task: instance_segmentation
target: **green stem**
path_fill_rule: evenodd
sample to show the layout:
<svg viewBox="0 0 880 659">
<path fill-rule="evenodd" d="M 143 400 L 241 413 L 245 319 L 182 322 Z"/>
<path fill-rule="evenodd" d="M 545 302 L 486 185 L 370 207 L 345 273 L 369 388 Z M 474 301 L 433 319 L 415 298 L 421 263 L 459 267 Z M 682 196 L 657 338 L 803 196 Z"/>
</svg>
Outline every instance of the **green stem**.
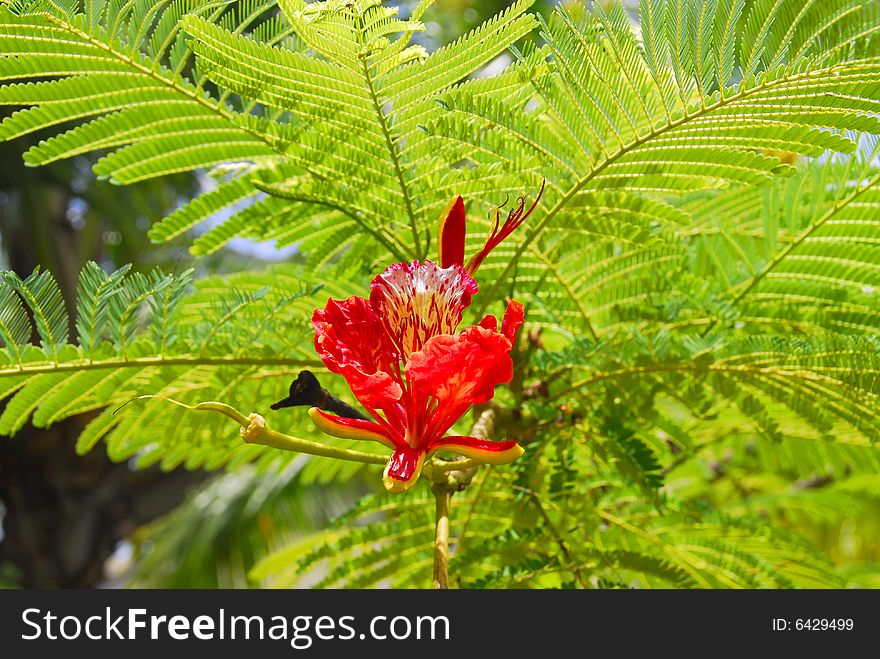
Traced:
<svg viewBox="0 0 880 659">
<path fill-rule="evenodd" d="M 434 458 L 425 465 L 424 475 L 432 484 L 432 492 L 435 498 L 435 529 L 433 589 L 448 589 L 448 561 L 449 551 L 448 547 L 450 524 L 449 520 L 451 497 L 454 492 L 464 490 L 470 482 L 474 472 L 481 463 L 470 459 L 447 461 L 440 461 Z M 471 436 L 486 438 L 492 435 L 495 427 L 497 412 L 490 406 L 481 413 L 471 429 Z"/>
<path fill-rule="evenodd" d="M 469 458 L 461 460 L 441 460 L 437 458 L 433 458 L 430 462 L 426 463 L 423 473 L 430 479 L 437 475 L 452 471 L 466 471 L 480 466 L 486 463 Z"/>
<path fill-rule="evenodd" d="M 857 187 L 848 195 L 836 203 L 812 223 L 768 262 L 761 271 L 753 275 L 752 278 L 740 285 L 740 290 L 729 302 L 730 306 L 735 306 L 741 301 L 797 248 L 823 226 L 842 209 L 847 207 L 860 196 L 880 182 L 880 173 L 870 179 L 862 187 Z M 718 324 L 719 320 L 716 317 L 700 335 L 705 336 Z M 744 263 L 748 263 L 748 259 L 744 259 Z"/>
<path fill-rule="evenodd" d="M 282 450 L 305 453 L 318 456 L 359 462 L 369 464 L 386 464 L 388 460 L 386 456 L 331 446 L 320 443 L 291 436 L 269 428 L 261 415 L 254 413 L 246 415 L 229 405 L 218 401 L 206 401 L 191 405 L 162 395 L 141 395 L 122 405 L 117 410 L 136 400 L 159 399 L 189 410 L 218 412 L 233 420 L 241 426 L 241 436 L 246 443 L 263 445 Z M 431 478 L 434 474 L 445 481 L 449 478 L 447 472 L 472 469 L 484 463 L 470 459 L 454 461 L 443 461 L 435 458 L 425 465 L 425 476 Z"/>
<path fill-rule="evenodd" d="M 377 464 L 384 465 L 389 461 L 386 456 L 330 446 L 298 438 L 266 428 L 253 440 L 244 439 L 245 442 L 259 444 L 283 450 L 305 453 L 318 456 L 359 462 L 369 464 Z"/>
<path fill-rule="evenodd" d="M 448 589 L 448 549 L 449 527 L 449 515 L 451 498 L 453 491 L 452 486 L 446 481 L 432 483 L 432 489 L 435 499 L 435 516 L 436 517 L 434 551 L 433 589 Z"/>
<path fill-rule="evenodd" d="M 222 414 L 235 421 L 241 426 L 241 436 L 246 443 L 263 445 L 278 449 L 369 464 L 386 464 L 388 460 L 385 456 L 331 446 L 295 437 L 270 429 L 261 415 L 254 413 L 247 416 L 227 404 L 215 401 L 208 401 L 191 405 L 162 396 L 147 395 L 133 399 L 160 399 L 186 409 L 197 411 L 213 411 Z"/>
</svg>

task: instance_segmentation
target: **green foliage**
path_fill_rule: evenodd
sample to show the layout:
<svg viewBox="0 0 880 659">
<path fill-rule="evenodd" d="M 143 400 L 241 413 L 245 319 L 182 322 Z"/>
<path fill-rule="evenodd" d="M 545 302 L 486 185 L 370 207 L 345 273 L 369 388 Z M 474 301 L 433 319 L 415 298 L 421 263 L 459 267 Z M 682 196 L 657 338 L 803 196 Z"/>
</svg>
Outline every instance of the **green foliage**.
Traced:
<svg viewBox="0 0 880 659">
<path fill-rule="evenodd" d="M 186 171 L 206 171 L 216 185 L 151 227 L 156 243 L 191 236 L 194 254 L 214 253 L 236 236 L 298 246 L 305 265 L 198 279 L 190 292 L 192 274 L 105 272 L 92 263 L 80 275 L 75 344 L 69 344 L 63 301 L 48 273 L 0 281 L 0 394 L 9 398 L 0 420 L 0 432 L 11 434 L 29 420 L 41 427 L 78 412 L 95 414 L 78 443 L 82 452 L 104 440 L 113 458 L 208 469 L 285 466 L 291 457 L 241 442 L 228 420 L 150 400 L 119 406 L 145 392 L 193 403 L 211 398 L 266 415 L 271 425 L 302 436 L 313 432 L 298 411 L 266 412 L 302 367 L 324 372 L 311 347 L 310 313 L 328 298 L 365 293 L 370 275 L 393 260 L 431 257 L 438 215 L 456 193 L 468 203 L 470 255 L 482 245 L 493 205 L 547 186 L 535 216 L 482 264 L 472 321 L 510 295 L 526 303 L 528 335 L 517 349 L 517 378 L 496 397 L 501 420 L 514 409 L 517 423 L 498 423 L 498 431 L 528 446 L 514 466 L 477 471 L 473 484 L 453 498 L 451 574 L 463 587 L 809 587 L 876 584 L 876 532 L 880 377 L 880 318 L 878 148 L 880 93 L 880 7 L 870 0 L 642 0 L 636 29 L 620 3 L 564 3 L 546 21 L 524 0 L 432 54 L 412 40 L 428 2 L 407 19 L 377 0 L 78 3 L 33 0 L 0 6 L 0 103 L 21 108 L 0 124 L 3 139 L 49 129 L 53 134 L 24 155 L 33 166 L 98 150 L 97 174 L 120 184 Z M 403 497 L 369 496 L 327 529 L 277 545 L 251 575 L 265 585 L 424 586 L 432 547 L 431 500 L 423 488 Z M 350 480 L 360 467 L 317 459 L 302 462 L 297 484 Z M 244 515 L 228 521 L 263 548 L 240 561 L 248 567 L 269 549 Z M 866 529 L 858 551 L 842 552 L 838 540 L 855 519 Z M 154 532 L 179 548 L 173 523 Z M 324 373 L 321 383 L 345 398 L 340 381 Z M 484 66 L 506 52 L 512 61 L 487 73 Z"/>
<path fill-rule="evenodd" d="M 268 273 L 201 280 L 191 292 L 192 271 L 175 275 L 128 273 L 127 266 L 108 276 L 93 262 L 81 272 L 76 324 L 80 344 L 57 347 L 56 338 L 66 331 L 66 316 L 56 284 L 48 273 L 36 273 L 23 282 L 6 272 L 7 290 L 19 291 L 33 313 L 44 348 L 28 345 L 31 328 L 22 306 L 13 303 L 4 308 L 11 320 L 4 323 L 16 339 L 3 350 L 0 374 L 4 396 L 12 396 L 0 417 L 0 431 L 13 434 L 30 418 L 40 428 L 71 415 L 101 410 L 81 435 L 77 450 L 86 451 L 103 439 L 114 459 L 136 456 L 141 465 L 159 462 L 167 469 L 184 463 L 190 468 L 264 459 L 267 463 L 289 458 L 243 444 L 227 421 L 208 415 L 179 414 L 161 401 L 127 403 L 138 394 L 157 393 L 194 403 L 207 397 L 233 401 L 245 408 L 261 409 L 283 395 L 290 381 L 301 368 L 323 369 L 309 346 L 307 322 L 320 290 L 342 298 L 354 285 L 337 280 L 323 291 L 320 284 L 307 284 L 298 271 L 287 266 Z"/>
<path fill-rule="evenodd" d="M 556 491 L 551 485 L 561 444 L 579 434 L 567 432 L 550 447 L 543 445 L 543 456 L 518 465 L 516 475 L 496 470 L 484 472 L 476 489 L 452 497 L 457 513 L 451 533 L 455 552 L 449 568 L 459 587 L 688 587 L 809 587 L 843 585 L 830 563 L 803 538 L 743 513 L 734 517 L 692 501 L 665 500 L 662 510 L 647 504 L 613 466 L 594 464 L 590 449 L 582 445 L 565 488 Z M 383 495 L 366 498 L 334 526 L 305 540 L 294 542 L 266 558 L 251 574 L 265 586 L 291 587 L 320 578 L 317 586 L 375 587 L 386 583 L 396 587 L 424 587 L 432 557 L 433 525 L 430 494 L 425 489 L 404 500 Z"/>
<path fill-rule="evenodd" d="M 49 272 L 37 269 L 25 281 L 12 272 L 3 272 L 2 276 L 6 285 L 17 293 L 24 301 L 32 315 L 34 324 L 44 350 L 50 355 L 55 356 L 60 348 L 68 341 L 69 325 L 61 291 Z"/>
</svg>

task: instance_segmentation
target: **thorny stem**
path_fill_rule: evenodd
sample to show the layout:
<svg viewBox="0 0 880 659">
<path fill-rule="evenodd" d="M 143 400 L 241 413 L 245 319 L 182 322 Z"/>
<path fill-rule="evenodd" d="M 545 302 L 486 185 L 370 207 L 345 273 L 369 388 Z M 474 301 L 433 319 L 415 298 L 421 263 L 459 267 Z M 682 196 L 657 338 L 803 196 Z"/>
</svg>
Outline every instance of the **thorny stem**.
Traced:
<svg viewBox="0 0 880 659">
<path fill-rule="evenodd" d="M 448 550 L 449 528 L 449 515 L 451 498 L 453 493 L 453 485 L 447 480 L 433 483 L 431 488 L 435 498 L 435 530 L 433 576 L 433 589 L 448 589 Z"/>
</svg>

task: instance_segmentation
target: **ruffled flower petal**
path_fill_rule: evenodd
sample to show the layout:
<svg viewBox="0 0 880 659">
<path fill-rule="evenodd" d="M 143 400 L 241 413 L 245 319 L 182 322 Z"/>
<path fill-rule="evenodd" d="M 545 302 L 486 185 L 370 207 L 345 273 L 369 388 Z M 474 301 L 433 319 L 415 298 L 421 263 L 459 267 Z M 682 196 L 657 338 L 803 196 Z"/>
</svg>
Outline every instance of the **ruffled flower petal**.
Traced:
<svg viewBox="0 0 880 659">
<path fill-rule="evenodd" d="M 510 300 L 504 314 L 501 333 L 513 344 L 519 328 L 524 324 L 524 309 L 522 305 L 514 300 Z M 478 324 L 479 326 L 492 331 L 498 331 L 498 321 L 496 317 L 492 315 L 486 315 Z"/>
<path fill-rule="evenodd" d="M 479 326 L 494 332 L 497 332 L 498 324 L 497 318 L 493 315 L 486 315 L 478 324 Z"/>
<path fill-rule="evenodd" d="M 366 373 L 376 373 L 383 361 L 381 350 L 382 324 L 368 300 L 357 296 L 352 296 L 344 300 L 329 299 L 324 309 L 316 309 L 311 320 L 316 330 L 315 339 L 315 348 L 327 367 L 332 371 L 338 373 L 345 364 L 355 365 Z"/>
<path fill-rule="evenodd" d="M 390 406 L 402 396 L 402 388 L 388 371 L 387 356 L 383 353 L 384 341 L 384 329 L 380 320 L 366 299 L 353 296 L 345 300 L 338 301 L 331 298 L 324 309 L 319 309 L 314 312 L 312 320 L 315 330 L 314 344 L 317 352 L 329 370 L 344 376 L 353 393 L 366 407 L 376 409 Z"/>
<path fill-rule="evenodd" d="M 509 353 L 512 344 L 504 335 L 478 325 L 468 328 L 458 335 L 444 335 L 435 337 L 426 343 L 424 349 L 411 355 L 405 371 L 412 388 L 417 395 L 435 400 L 436 404 L 430 412 L 418 440 L 418 447 L 426 448 L 441 438 L 471 405 L 487 402 L 493 397 L 495 385 L 511 381 L 513 373 L 513 365 Z"/>
<path fill-rule="evenodd" d="M 510 356 L 511 342 L 503 335 L 478 325 L 468 328 L 458 335 L 442 335 L 434 337 L 427 342 L 422 350 L 412 354 L 405 368 L 407 378 L 414 388 L 436 398 L 441 404 L 472 405 L 486 402 L 493 397 L 495 385 L 509 382 L 513 374 L 513 366 Z"/>
<path fill-rule="evenodd" d="M 513 344 L 515 340 L 517 332 L 524 322 L 524 309 L 522 304 L 514 300 L 510 300 L 502 320 L 501 333 Z"/>
</svg>

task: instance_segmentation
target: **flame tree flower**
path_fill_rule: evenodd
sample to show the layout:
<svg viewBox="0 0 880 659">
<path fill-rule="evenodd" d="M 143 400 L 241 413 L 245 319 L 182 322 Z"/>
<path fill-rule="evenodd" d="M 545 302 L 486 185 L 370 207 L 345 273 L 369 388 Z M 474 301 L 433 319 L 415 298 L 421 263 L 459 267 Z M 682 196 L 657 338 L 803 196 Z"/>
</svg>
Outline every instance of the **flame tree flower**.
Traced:
<svg viewBox="0 0 880 659">
<path fill-rule="evenodd" d="M 330 300 L 313 314 L 316 350 L 329 371 L 343 376 L 357 399 L 369 413 L 373 420 L 346 418 L 312 407 L 308 413 L 319 429 L 332 436 L 378 441 L 393 450 L 383 473 L 384 487 L 391 492 L 404 492 L 418 480 L 425 459 L 438 451 L 449 451 L 488 464 L 506 464 L 518 458 L 524 451 L 515 441 L 495 441 L 467 436 L 447 435 L 448 430 L 474 405 L 490 401 L 496 385 L 509 382 L 514 372 L 510 353 L 525 315 L 521 303 L 509 300 L 499 331 L 497 318 L 487 315 L 479 323 L 456 333 L 464 312 L 479 289 L 473 275 L 488 254 L 532 213 L 541 194 L 527 210 L 522 197 L 502 225 L 498 208 L 495 212 L 495 223 L 482 249 L 465 264 L 464 257 L 466 226 L 464 203 L 459 195 L 441 217 L 439 263 L 428 261 L 393 264 L 372 280 L 369 299 L 353 296 L 343 300 Z"/>
</svg>

